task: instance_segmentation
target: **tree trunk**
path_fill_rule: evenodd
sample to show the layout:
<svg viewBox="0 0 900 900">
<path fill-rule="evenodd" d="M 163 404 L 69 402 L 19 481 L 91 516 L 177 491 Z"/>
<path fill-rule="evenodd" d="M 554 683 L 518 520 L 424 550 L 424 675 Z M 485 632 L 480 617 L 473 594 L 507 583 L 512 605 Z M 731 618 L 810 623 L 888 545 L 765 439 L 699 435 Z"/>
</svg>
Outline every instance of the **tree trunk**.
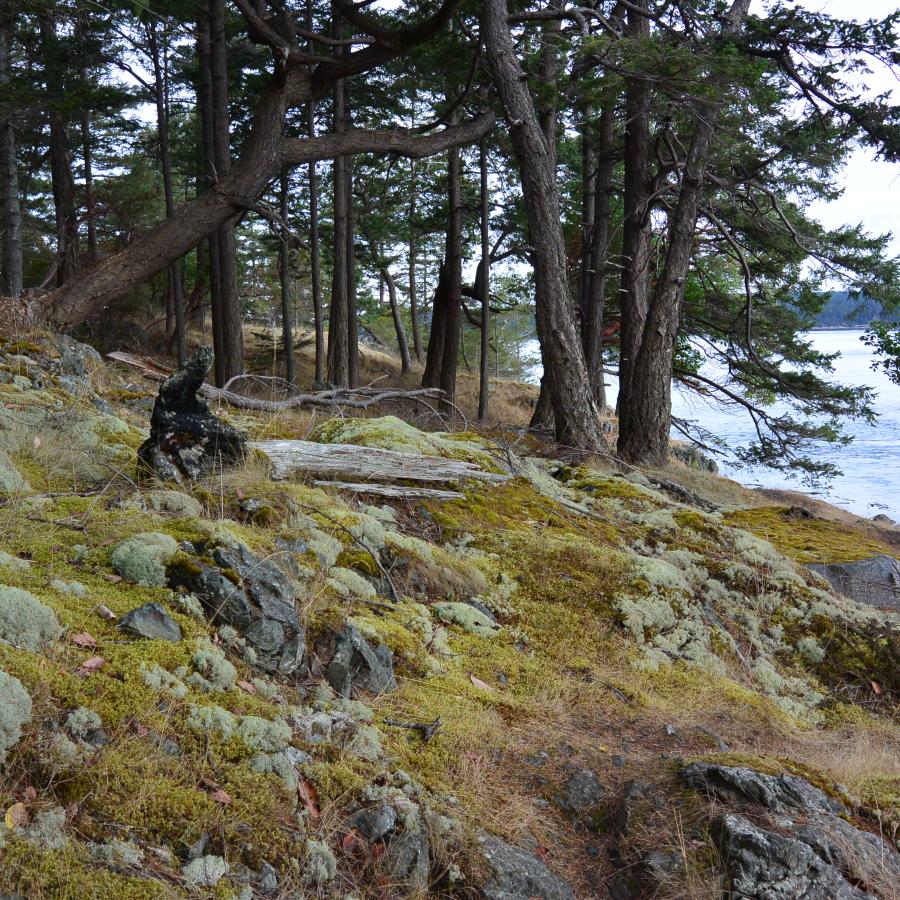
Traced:
<svg viewBox="0 0 900 900">
<path fill-rule="evenodd" d="M 582 342 L 593 395 L 599 409 L 603 411 L 606 405 L 602 345 L 603 318 L 607 279 L 607 262 L 610 233 L 610 198 L 614 165 L 614 131 L 615 113 L 613 108 L 605 108 L 601 114 L 598 131 L 597 168 L 594 180 L 594 197 L 592 205 L 592 222 L 587 250 L 588 263 L 582 300 Z"/>
<path fill-rule="evenodd" d="M 461 325 L 462 281 L 462 217 L 461 194 L 461 165 L 459 148 L 452 148 L 448 154 L 448 228 L 446 240 L 445 266 L 447 275 L 445 303 L 445 324 L 438 385 L 443 392 L 442 405 L 448 416 L 454 413 L 453 404 L 455 400 Z"/>
<path fill-rule="evenodd" d="M 333 162 L 333 253 L 332 284 L 328 336 L 328 382 L 339 387 L 350 386 L 350 361 L 349 357 L 350 329 L 349 315 L 350 301 L 348 294 L 350 275 L 348 252 L 350 244 L 350 213 L 351 199 L 348 193 L 350 182 L 348 175 L 349 159 L 345 156 L 339 156 Z M 333 130 L 338 134 L 346 129 L 346 100 L 344 79 L 340 79 L 334 83 L 334 95 Z M 332 30 L 333 35 L 339 36 L 342 30 L 335 15 Z M 342 48 L 335 48 L 335 56 L 342 55 Z"/>
<path fill-rule="evenodd" d="M 289 180 L 287 170 L 283 170 L 280 179 L 280 216 L 283 224 L 279 252 L 279 265 L 281 296 L 282 339 L 285 362 L 285 378 L 291 386 L 296 386 L 294 366 L 294 347 L 292 327 L 292 319 L 293 315 L 291 294 L 289 229 L 287 224 L 289 219 Z"/>
<path fill-rule="evenodd" d="M 314 383 L 318 385 L 324 383 L 326 359 L 321 274 L 321 260 L 319 243 L 318 180 L 315 161 L 308 164 L 310 264 L 311 289 L 315 337 L 315 360 Z M 315 108 L 314 103 L 311 98 L 306 105 L 307 133 L 309 138 L 315 138 Z M 314 25 L 313 12 L 313 0 L 306 0 L 307 30 L 312 34 Z M 313 46 L 310 38 L 307 48 L 308 52 L 313 53 Z"/>
<path fill-rule="evenodd" d="M 401 359 L 401 374 L 405 375 L 410 371 L 411 367 L 410 353 L 399 307 L 396 283 L 388 268 L 385 266 L 380 269 L 380 276 L 387 289 L 391 313 L 397 339 L 398 347 Z"/>
<path fill-rule="evenodd" d="M 447 264 L 442 260 L 432 302 L 432 318 L 426 357 L 426 362 L 422 380 L 422 386 L 427 388 L 439 386 L 440 368 L 443 357 L 447 323 L 447 316 L 446 312 L 448 288 Z"/>
<path fill-rule="evenodd" d="M 626 461 L 648 465 L 662 465 L 667 461 L 671 420 L 671 386 L 674 356 L 680 318 L 680 309 L 692 255 L 697 218 L 703 191 L 710 151 L 722 105 L 721 101 L 698 103 L 695 127 L 681 174 L 681 183 L 676 204 L 668 219 L 666 259 L 652 295 L 637 356 L 632 362 L 632 374 L 628 404 L 622 407 L 619 424 L 618 452 Z M 735 0 L 724 18 L 723 32 L 728 35 L 736 32 L 747 14 L 751 0 Z"/>
<path fill-rule="evenodd" d="M 479 290 L 481 298 L 481 319 L 479 373 L 479 395 L 478 418 L 483 421 L 487 418 L 489 409 L 489 396 L 490 382 L 489 378 L 490 322 L 490 206 L 486 140 L 481 140 L 479 158 L 480 180 L 481 248 L 481 264 L 479 270 Z"/>
<path fill-rule="evenodd" d="M 620 418 L 630 403 L 634 367 L 642 340 L 650 299 L 651 260 L 650 107 L 650 93 L 648 81 L 632 77 L 626 81 L 626 100 L 624 154 L 623 254 L 620 297 L 621 309 L 619 389 L 617 408 Z M 647 0 L 638 0 L 628 12 L 627 34 L 638 41 L 650 34 L 649 19 L 638 10 L 647 10 Z"/>
<path fill-rule="evenodd" d="M 98 249 L 93 188 L 92 153 L 90 127 L 90 112 L 84 108 L 81 112 L 81 132 L 84 170 L 85 212 L 87 229 L 88 249 L 87 253 L 89 263 L 94 264 L 98 258 Z"/>
<path fill-rule="evenodd" d="M 0 259 L 0 296 L 17 298 L 23 291 L 21 227 L 21 217 L 18 182 L 15 131 L 11 121 L 0 121 L 0 193 L 3 205 L 0 226 L 2 230 L 2 255 Z M 0 14 L 0 94 L 5 90 L 4 86 L 10 82 L 9 65 L 9 55 L 13 25 L 13 16 L 5 12 Z"/>
<path fill-rule="evenodd" d="M 345 193 L 348 205 L 347 212 L 347 248 L 346 252 L 347 264 L 347 319 L 348 323 L 347 330 L 348 345 L 347 349 L 349 382 L 351 387 L 357 387 L 359 383 L 359 330 L 357 301 L 355 235 L 355 216 L 353 206 L 353 157 L 348 155 L 345 175 L 347 182 Z M 345 106 L 347 129 L 350 125 L 349 108 Z"/>
<path fill-rule="evenodd" d="M 584 450 L 599 450 L 603 444 L 597 408 L 593 400 L 577 328 L 568 292 L 565 252 L 553 154 L 542 131 L 524 74 L 518 61 L 507 22 L 508 12 L 506 0 L 486 0 L 483 6 L 487 57 L 509 127 L 513 149 L 519 167 L 531 246 L 531 262 L 534 269 L 538 336 L 555 419 L 557 441 Z"/>
<path fill-rule="evenodd" d="M 408 267 L 408 289 L 414 350 L 417 361 L 421 361 L 423 357 L 423 350 L 418 310 L 418 299 L 416 279 L 417 258 L 417 250 L 415 230 L 415 220 L 417 205 L 416 165 L 412 162 L 410 174 L 411 184 L 409 210 L 410 233 Z"/>
<path fill-rule="evenodd" d="M 72 173 L 67 124 L 61 110 L 61 99 L 55 98 L 50 102 L 49 117 L 49 154 L 56 227 L 57 287 L 69 283 L 78 270 L 78 225 L 74 181 Z M 56 23 L 50 12 L 41 14 L 40 23 L 42 50 L 45 62 L 56 59 L 58 52 L 56 45 Z M 48 81 L 56 77 L 48 73 Z"/>
<path fill-rule="evenodd" d="M 221 322 L 221 349 L 216 355 L 216 369 L 217 383 L 224 383 L 233 377 L 243 373 L 243 346 L 242 319 L 237 281 L 237 264 L 233 221 L 228 220 L 218 228 L 220 286 L 218 301 L 214 298 L 212 311 L 214 320 L 217 314 Z M 228 101 L 228 82 L 224 0 L 209 0 L 210 36 L 210 55 L 214 158 L 217 183 L 226 179 L 231 169 L 230 120 Z"/>
<path fill-rule="evenodd" d="M 163 181 L 166 215 L 170 220 L 175 214 L 175 208 L 169 132 L 168 67 L 167 59 L 161 59 L 161 54 L 167 54 L 168 49 L 166 45 L 161 46 L 155 24 L 147 26 L 148 47 L 152 63 L 154 78 L 154 96 L 157 116 L 158 138 Z M 186 331 L 183 288 L 178 260 L 173 260 L 168 267 L 168 280 L 174 317 L 176 354 L 179 366 L 185 365 L 187 355 Z"/>
</svg>

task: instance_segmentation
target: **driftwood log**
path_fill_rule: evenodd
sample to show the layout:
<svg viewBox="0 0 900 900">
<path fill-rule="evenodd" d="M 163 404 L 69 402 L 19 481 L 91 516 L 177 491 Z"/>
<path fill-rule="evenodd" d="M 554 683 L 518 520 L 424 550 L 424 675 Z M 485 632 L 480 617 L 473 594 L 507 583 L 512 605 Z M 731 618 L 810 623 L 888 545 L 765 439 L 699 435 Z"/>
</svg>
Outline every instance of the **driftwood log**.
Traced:
<svg viewBox="0 0 900 900">
<path fill-rule="evenodd" d="M 510 476 L 485 471 L 473 463 L 433 456 L 419 455 L 357 445 L 325 444 L 299 440 L 269 440 L 249 443 L 249 447 L 265 455 L 272 463 L 272 478 L 286 479 L 299 474 L 312 473 L 323 476 L 348 478 L 355 482 L 385 482 L 408 481 L 441 483 L 474 480 L 493 482 L 507 481 Z"/>
<path fill-rule="evenodd" d="M 400 400 L 409 400 L 430 406 L 428 400 L 438 400 L 442 394 L 441 390 L 433 388 L 409 390 L 368 388 L 339 388 L 315 392 L 295 394 L 282 400 L 269 400 L 246 396 L 224 388 L 220 389 L 204 382 L 198 387 L 197 394 L 202 397 L 238 408 L 266 412 L 278 412 L 298 408 L 320 408 L 333 409 L 337 407 L 360 409 L 365 409 L 387 401 Z M 163 381 L 171 375 L 171 371 L 150 359 L 122 351 L 107 353 L 107 359 L 133 367 L 152 380 Z"/>
<path fill-rule="evenodd" d="M 451 500 L 464 499 L 465 495 L 458 491 L 384 484 L 315 480 L 314 485 L 318 487 L 329 488 L 334 488 L 354 493 L 376 496 L 400 500 Z"/>
</svg>

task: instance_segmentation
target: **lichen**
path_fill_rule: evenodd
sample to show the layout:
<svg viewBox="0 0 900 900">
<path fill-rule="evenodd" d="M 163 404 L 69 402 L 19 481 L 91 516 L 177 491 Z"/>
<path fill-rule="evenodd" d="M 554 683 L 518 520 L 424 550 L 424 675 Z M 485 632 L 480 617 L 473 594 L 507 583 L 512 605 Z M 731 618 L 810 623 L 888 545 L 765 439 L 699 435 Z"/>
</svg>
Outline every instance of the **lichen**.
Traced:
<svg viewBox="0 0 900 900">
<path fill-rule="evenodd" d="M 41 650 L 60 636 L 62 630 L 54 612 L 28 591 L 17 588 L 0 585 L 0 641 L 5 641 L 13 646 L 34 652 Z"/>
<path fill-rule="evenodd" d="M 86 707 L 79 707 L 71 712 L 66 719 L 65 727 L 74 737 L 85 740 L 94 732 L 98 730 L 102 727 L 102 720 L 94 711 Z"/>
<path fill-rule="evenodd" d="M 18 679 L 0 670 L 0 767 L 5 762 L 8 751 L 18 742 L 22 734 L 22 728 L 30 722 L 32 714 L 32 704 L 31 697 Z"/>
<path fill-rule="evenodd" d="M 175 554 L 178 548 L 177 542 L 169 535 L 158 532 L 143 532 L 125 540 L 116 546 L 111 555 L 111 563 L 113 568 L 122 578 L 133 583 L 149 587 L 161 587 L 166 585 L 166 564 Z"/>
</svg>

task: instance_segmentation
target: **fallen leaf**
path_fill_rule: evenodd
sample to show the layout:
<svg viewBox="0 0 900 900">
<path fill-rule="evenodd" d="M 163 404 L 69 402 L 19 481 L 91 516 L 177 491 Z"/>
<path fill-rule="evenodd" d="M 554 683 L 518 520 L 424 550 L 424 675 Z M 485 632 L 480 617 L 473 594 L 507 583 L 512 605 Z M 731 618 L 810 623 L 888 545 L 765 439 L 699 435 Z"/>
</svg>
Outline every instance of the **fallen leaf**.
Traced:
<svg viewBox="0 0 900 900">
<path fill-rule="evenodd" d="M 232 803 L 232 797 L 223 789 L 219 788 L 210 792 L 210 796 L 213 801 L 225 805 Z"/>
<path fill-rule="evenodd" d="M 874 681 L 870 682 L 873 691 L 876 695 L 880 695 L 882 693 L 882 689 L 879 683 Z"/>
<path fill-rule="evenodd" d="M 490 685 L 485 682 L 474 675 L 470 675 L 470 679 L 473 685 L 477 687 L 490 693 L 494 693 L 494 688 Z"/>
<path fill-rule="evenodd" d="M 97 640 L 90 634 L 86 632 L 72 635 L 70 639 L 75 645 L 84 649 L 97 647 Z"/>
<path fill-rule="evenodd" d="M 250 694 L 255 694 L 256 690 L 255 686 L 251 683 L 243 680 L 238 680 L 236 683 L 237 686 L 244 691 Z"/>
<path fill-rule="evenodd" d="M 75 671 L 75 674 L 86 676 L 93 674 L 101 669 L 105 664 L 105 659 L 100 656 L 93 656 L 84 661 Z"/>
<path fill-rule="evenodd" d="M 37 790 L 33 786 L 29 785 L 24 789 L 24 796 L 26 801 L 32 801 L 37 799 Z"/>
<path fill-rule="evenodd" d="M 317 792 L 314 786 L 309 782 L 301 778 L 298 788 L 298 794 L 302 804 L 312 818 L 318 818 L 320 814 Z"/>
<path fill-rule="evenodd" d="M 550 856 L 550 852 L 548 848 L 541 845 L 537 845 L 535 849 L 535 853 L 541 860 L 545 862 L 549 861 Z"/>
<path fill-rule="evenodd" d="M 114 574 L 104 574 L 104 579 L 108 582 L 112 584 L 118 584 L 123 580 L 122 576 Z"/>
<path fill-rule="evenodd" d="M 25 804 L 21 802 L 17 802 L 7 809 L 5 816 L 5 824 L 7 829 L 11 829 L 28 826 L 29 821 L 29 815 Z"/>
<path fill-rule="evenodd" d="M 345 854 L 351 855 L 359 851 L 364 851 L 366 848 L 366 843 L 357 829 L 353 828 L 345 835 L 342 841 L 342 849 Z"/>
<path fill-rule="evenodd" d="M 384 855 L 385 851 L 385 845 L 382 841 L 378 841 L 372 845 L 371 850 L 371 855 L 376 861 L 380 859 Z"/>
<path fill-rule="evenodd" d="M 135 719 L 130 719 L 128 723 L 130 730 L 139 736 L 144 737 L 150 733 L 150 729 L 137 720 Z"/>
<path fill-rule="evenodd" d="M 96 614 L 101 618 L 108 621 L 114 621 L 117 617 L 106 605 L 101 604 L 96 607 Z"/>
</svg>

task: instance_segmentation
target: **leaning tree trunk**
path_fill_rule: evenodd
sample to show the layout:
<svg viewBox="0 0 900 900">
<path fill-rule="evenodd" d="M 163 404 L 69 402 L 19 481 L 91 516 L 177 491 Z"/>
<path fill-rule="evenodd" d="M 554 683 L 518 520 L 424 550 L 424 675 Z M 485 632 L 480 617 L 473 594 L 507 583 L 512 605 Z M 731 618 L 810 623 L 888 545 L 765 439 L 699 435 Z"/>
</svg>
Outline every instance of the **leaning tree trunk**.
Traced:
<svg viewBox="0 0 900 900">
<path fill-rule="evenodd" d="M 408 344 L 399 308 L 396 282 L 388 268 L 385 266 L 380 269 L 380 277 L 387 288 L 391 313 L 396 335 L 401 361 L 401 374 L 406 375 L 411 370 L 411 362 Z"/>
<path fill-rule="evenodd" d="M 508 12 L 506 0 L 486 0 L 483 7 L 487 56 L 511 135 L 513 150 L 519 166 L 531 248 L 531 262 L 534 270 L 538 335 L 555 418 L 557 440 L 567 445 L 586 450 L 598 450 L 603 446 L 598 411 L 591 395 L 590 385 L 568 291 L 565 250 L 553 156 L 542 132 L 524 74 L 516 56 L 507 20 Z"/>
<path fill-rule="evenodd" d="M 15 298 L 21 294 L 23 289 L 21 229 L 21 216 L 18 183 L 15 132 L 12 121 L 0 121 L 0 194 L 3 204 L 0 225 L 2 229 L 2 255 L 0 259 L 0 295 Z M 4 92 L 4 85 L 9 84 L 9 52 L 13 27 L 13 17 L 4 11 L 0 16 L 0 93 Z"/>
</svg>

